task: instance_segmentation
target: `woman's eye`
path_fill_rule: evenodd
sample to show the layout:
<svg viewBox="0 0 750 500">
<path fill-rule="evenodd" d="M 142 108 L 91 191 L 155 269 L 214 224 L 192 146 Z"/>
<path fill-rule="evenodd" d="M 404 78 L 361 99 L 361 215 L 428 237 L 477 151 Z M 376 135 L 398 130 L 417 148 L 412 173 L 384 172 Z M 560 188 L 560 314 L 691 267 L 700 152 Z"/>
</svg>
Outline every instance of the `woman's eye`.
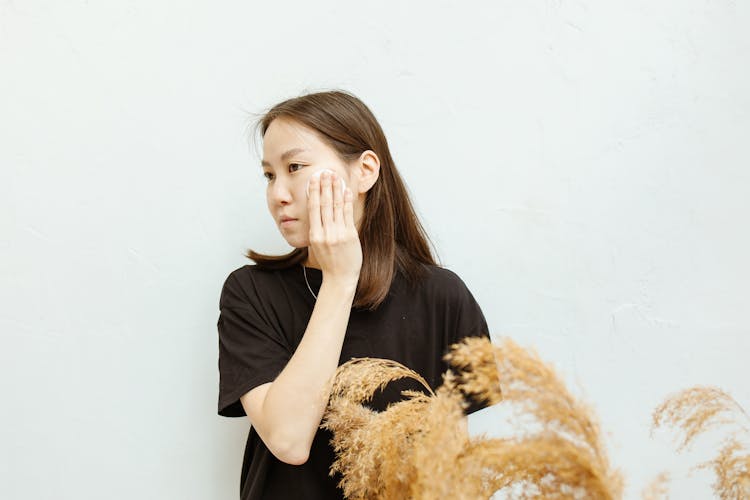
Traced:
<svg viewBox="0 0 750 500">
<path fill-rule="evenodd" d="M 269 183 L 272 179 L 273 181 L 274 174 L 270 172 L 264 172 L 263 175 Z M 305 166 L 297 163 L 290 163 L 289 166 L 290 169 L 294 169 L 294 170 L 291 171 L 297 171 L 293 168 L 296 167 L 301 167 Z"/>
</svg>

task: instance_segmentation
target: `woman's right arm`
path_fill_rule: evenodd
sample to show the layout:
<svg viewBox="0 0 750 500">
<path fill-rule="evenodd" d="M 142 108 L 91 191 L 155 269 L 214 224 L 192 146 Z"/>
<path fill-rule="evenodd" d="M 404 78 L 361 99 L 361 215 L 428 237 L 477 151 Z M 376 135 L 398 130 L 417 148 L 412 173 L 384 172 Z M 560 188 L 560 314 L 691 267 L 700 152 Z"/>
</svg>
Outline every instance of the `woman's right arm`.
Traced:
<svg viewBox="0 0 750 500">
<path fill-rule="evenodd" d="M 274 381 L 257 387 L 239 398 L 252 424 L 267 447 L 281 461 L 295 465 L 306 462 L 313 439 L 322 418 L 329 396 L 326 384 L 337 368 L 356 285 L 331 282 L 322 282 L 315 307 L 301 342 L 286 366 Z"/>
<path fill-rule="evenodd" d="M 340 189 L 332 189 L 332 185 L 339 185 L 334 178 L 311 179 L 311 194 L 308 204 L 310 219 L 310 244 L 323 273 L 323 279 L 314 308 L 303 337 L 290 360 L 274 381 L 258 386 L 241 397 L 240 401 L 257 433 L 272 453 L 281 461 L 295 465 L 307 462 L 311 445 L 320 423 L 330 395 L 330 381 L 337 367 L 356 290 L 362 261 L 361 246 L 353 219 L 352 192 L 348 188 L 343 200 Z"/>
</svg>

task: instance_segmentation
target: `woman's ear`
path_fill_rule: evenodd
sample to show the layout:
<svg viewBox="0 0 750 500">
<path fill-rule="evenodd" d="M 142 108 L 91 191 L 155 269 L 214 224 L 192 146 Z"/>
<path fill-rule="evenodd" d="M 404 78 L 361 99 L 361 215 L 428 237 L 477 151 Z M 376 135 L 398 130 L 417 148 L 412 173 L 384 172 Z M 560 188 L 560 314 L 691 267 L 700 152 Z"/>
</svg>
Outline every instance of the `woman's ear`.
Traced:
<svg viewBox="0 0 750 500">
<path fill-rule="evenodd" d="M 358 181 L 358 185 L 357 187 L 358 193 L 365 193 L 370 190 L 378 179 L 380 167 L 380 161 L 377 155 L 372 150 L 367 150 L 362 153 L 357 161 Z"/>
</svg>

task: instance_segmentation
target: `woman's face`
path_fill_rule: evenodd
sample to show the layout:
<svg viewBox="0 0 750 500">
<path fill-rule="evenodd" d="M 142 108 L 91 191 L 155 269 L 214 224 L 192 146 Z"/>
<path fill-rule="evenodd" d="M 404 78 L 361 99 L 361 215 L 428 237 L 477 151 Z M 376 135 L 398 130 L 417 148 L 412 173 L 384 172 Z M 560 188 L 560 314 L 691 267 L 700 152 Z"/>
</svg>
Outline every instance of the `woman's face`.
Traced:
<svg viewBox="0 0 750 500">
<path fill-rule="evenodd" d="M 269 211 L 283 237 L 292 247 L 300 248 L 309 246 L 309 218 L 306 191 L 307 182 L 313 173 L 327 168 L 337 173 L 338 177 L 344 180 L 354 193 L 354 217 L 357 227 L 363 204 L 355 187 L 358 181 L 356 168 L 352 169 L 337 156 L 336 152 L 319 138 L 313 130 L 291 119 L 281 117 L 273 120 L 268 127 L 263 139 L 263 152 L 262 169 L 267 181 L 266 197 Z M 296 220 L 282 223 L 284 217 Z"/>
</svg>

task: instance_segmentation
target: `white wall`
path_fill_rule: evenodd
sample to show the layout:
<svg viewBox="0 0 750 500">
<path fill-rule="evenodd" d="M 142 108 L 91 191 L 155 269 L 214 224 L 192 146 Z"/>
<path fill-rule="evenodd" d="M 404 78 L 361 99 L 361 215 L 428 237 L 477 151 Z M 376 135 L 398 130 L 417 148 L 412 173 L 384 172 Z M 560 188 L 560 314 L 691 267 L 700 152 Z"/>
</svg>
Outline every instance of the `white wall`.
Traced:
<svg viewBox="0 0 750 500">
<path fill-rule="evenodd" d="M 667 436 L 649 440 L 650 411 L 670 392 L 696 384 L 717 384 L 750 408 L 748 311 L 750 183 L 748 141 L 750 130 L 749 3 L 729 0 L 609 1 L 526 0 L 515 2 L 303 2 L 31 1 L 0 2 L 0 216 L 1 330 L 0 497 L 11 499 L 234 499 L 248 422 L 216 416 L 218 295 L 225 275 L 246 262 L 242 250 L 287 251 L 267 212 L 258 160 L 244 138 L 247 114 L 302 92 L 340 87 L 360 95 L 382 122 L 396 160 L 445 265 L 460 274 L 478 298 L 495 336 L 509 335 L 556 364 L 575 390 L 595 406 L 610 440 L 612 459 L 628 476 L 627 498 L 636 498 L 646 482 L 664 468 L 683 473 L 697 458 L 675 456 Z M 675 480 L 676 498 L 706 498 L 711 475 Z M 493 408 L 472 416 L 472 429 L 493 428 Z"/>
</svg>

